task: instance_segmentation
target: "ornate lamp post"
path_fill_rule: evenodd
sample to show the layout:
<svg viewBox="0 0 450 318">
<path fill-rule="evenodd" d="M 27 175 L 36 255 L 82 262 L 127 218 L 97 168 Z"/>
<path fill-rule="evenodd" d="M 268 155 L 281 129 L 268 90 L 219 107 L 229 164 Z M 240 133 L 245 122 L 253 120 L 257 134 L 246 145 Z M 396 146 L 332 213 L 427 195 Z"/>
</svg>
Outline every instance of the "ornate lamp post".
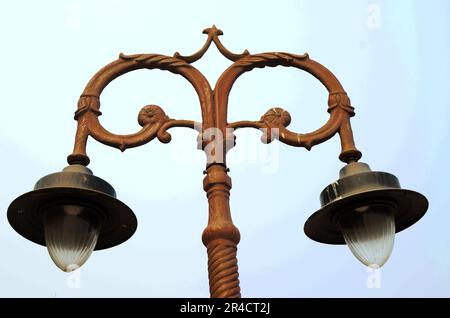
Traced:
<svg viewBox="0 0 450 318">
<path fill-rule="evenodd" d="M 198 146 L 205 151 L 207 161 L 203 186 L 209 202 L 209 220 L 201 240 L 207 248 L 210 291 L 211 297 L 240 297 L 236 251 L 241 235 L 232 221 L 229 203 L 231 184 L 226 163 L 226 154 L 235 144 L 234 129 L 249 127 L 263 130 L 262 142 L 268 143 L 275 139 L 292 146 L 309 149 L 339 133 L 342 149 L 338 159 L 347 164 L 341 170 L 339 179 L 323 190 L 320 196 L 322 208 L 306 221 L 304 231 L 311 239 L 328 244 L 347 244 L 358 259 L 367 265 L 382 266 L 391 253 L 395 233 L 409 227 L 423 216 L 428 207 L 427 199 L 417 192 L 401 189 L 398 179 L 392 173 L 372 172 L 367 164 L 359 163 L 362 154 L 355 146 L 350 123 L 354 110 L 346 93 L 336 77 L 325 67 L 304 55 L 276 52 L 251 55 L 246 49 L 242 54 L 235 54 L 226 49 L 218 39 L 222 32 L 214 26 L 203 31 L 208 37 L 203 47 L 193 55 L 183 56 L 177 52 L 172 56 L 152 54 L 123 55 L 97 72 L 87 85 L 79 100 L 75 118 L 78 122 L 73 153 L 67 157 L 69 165 L 63 171 L 45 176 L 36 183 L 34 190 L 15 199 L 8 208 L 8 218 L 11 225 L 19 234 L 36 243 L 47 246 L 51 257 L 62 270 L 69 271 L 81 266 L 88 258 L 93 250 L 105 249 L 122 243 L 132 236 L 136 229 L 137 221 L 131 209 L 117 199 L 113 187 L 86 168 L 90 161 L 86 153 L 86 145 L 89 136 L 104 144 L 121 150 L 146 144 L 155 138 L 166 144 L 172 139 L 167 130 L 174 127 L 190 128 L 199 131 Z M 286 129 L 291 120 L 288 112 L 280 108 L 271 108 L 258 121 L 227 122 L 228 95 L 238 76 L 257 68 L 281 66 L 300 68 L 313 75 L 327 88 L 329 120 L 320 128 L 310 133 L 300 134 Z M 144 106 L 139 113 L 138 121 L 142 128 L 139 132 L 128 135 L 116 135 L 106 130 L 98 121 L 101 91 L 114 79 L 124 74 L 139 69 L 162 69 L 183 76 L 191 83 L 198 94 L 203 122 L 170 119 L 158 105 Z M 213 90 L 203 75 L 192 64 L 203 56 L 213 41 L 221 54 L 234 63 L 223 72 Z"/>
</svg>

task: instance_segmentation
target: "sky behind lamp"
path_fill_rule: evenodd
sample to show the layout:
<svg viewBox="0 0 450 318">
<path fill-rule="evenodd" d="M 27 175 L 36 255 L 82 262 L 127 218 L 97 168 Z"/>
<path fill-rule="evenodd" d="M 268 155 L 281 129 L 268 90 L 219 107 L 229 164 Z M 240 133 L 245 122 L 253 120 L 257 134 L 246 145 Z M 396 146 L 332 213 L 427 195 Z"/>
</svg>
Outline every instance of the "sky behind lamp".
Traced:
<svg viewBox="0 0 450 318">
<path fill-rule="evenodd" d="M 209 220 L 201 238 L 208 251 L 208 265 L 211 297 L 240 297 L 240 291 L 236 253 L 240 237 L 239 231 L 232 222 L 229 201 L 231 178 L 227 175 L 226 154 L 235 144 L 234 130 L 247 127 L 260 129 L 263 133 L 262 142 L 269 143 L 275 139 L 288 145 L 310 149 L 339 133 L 342 147 L 339 159 L 347 164 L 340 172 L 340 179 L 326 188 L 321 195 L 322 208 L 307 220 L 304 233 L 316 241 L 332 244 L 347 244 L 358 259 L 367 265 L 376 267 L 384 265 L 392 250 L 395 233 L 412 225 L 426 212 L 428 205 L 425 197 L 413 191 L 401 189 L 396 177 L 388 173 L 372 172 L 366 164 L 358 163 L 362 153 L 355 147 L 350 122 L 354 110 L 346 93 L 336 77 L 325 67 L 309 58 L 308 54 L 298 55 L 280 52 L 251 54 L 246 50 L 240 54 L 232 53 L 223 46 L 219 39 L 223 32 L 214 26 L 203 31 L 208 37 L 203 47 L 193 55 L 183 56 L 177 52 L 172 56 L 153 54 L 120 55 L 119 59 L 100 70 L 89 82 L 80 98 L 75 118 L 78 122 L 74 151 L 68 158 L 69 167 L 60 172 L 45 177 L 38 181 L 34 190 L 21 196 L 12 202 L 8 210 L 8 219 L 15 230 L 31 241 L 47 246 L 56 265 L 66 272 L 82 265 L 94 249 L 103 249 L 120 244 L 132 236 L 138 224 L 133 212 L 115 197 L 115 191 L 107 182 L 95 176 L 85 167 L 91 162 L 86 153 L 86 144 L 89 136 L 109 146 L 123 150 L 145 144 L 156 138 L 165 144 L 172 139 L 167 129 L 175 127 L 191 128 L 199 132 L 198 145 L 206 154 L 207 163 L 203 187 L 207 194 L 209 206 Z M 287 129 L 291 119 L 290 114 L 282 108 L 271 108 L 258 121 L 241 121 L 228 123 L 227 116 L 228 97 L 234 83 L 239 76 L 254 69 L 275 66 L 295 67 L 314 75 L 329 91 L 328 108 L 330 119 L 320 128 L 307 134 L 298 134 Z M 116 135 L 106 130 L 98 121 L 101 91 L 114 79 L 124 74 L 139 69 L 162 69 L 181 75 L 191 83 L 198 94 L 203 122 L 170 119 L 158 105 L 145 105 L 137 117 L 142 128 L 138 133 L 127 135 Z M 211 43 L 215 44 L 222 55 L 235 63 L 223 72 L 213 90 L 204 75 L 191 65 L 204 55 Z"/>
</svg>

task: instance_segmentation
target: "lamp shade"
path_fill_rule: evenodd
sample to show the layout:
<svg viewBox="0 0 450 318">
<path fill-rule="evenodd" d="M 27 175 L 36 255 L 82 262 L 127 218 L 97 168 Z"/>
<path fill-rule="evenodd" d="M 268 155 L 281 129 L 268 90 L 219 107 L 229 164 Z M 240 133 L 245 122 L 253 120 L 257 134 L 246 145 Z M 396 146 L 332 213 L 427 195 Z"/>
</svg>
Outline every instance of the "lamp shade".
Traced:
<svg viewBox="0 0 450 318">
<path fill-rule="evenodd" d="M 131 237 L 135 232 L 137 225 L 136 217 L 130 208 L 116 198 L 116 193 L 112 186 L 102 179 L 93 175 L 91 170 L 81 165 L 70 165 L 61 172 L 48 175 L 39 180 L 36 184 L 33 191 L 21 195 L 10 204 L 7 212 L 9 223 L 19 234 L 31 241 L 41 245 L 46 245 L 52 258 L 59 268 L 69 271 L 69 267 L 81 266 L 89 256 L 92 251 L 112 247 L 122 243 Z"/>
<path fill-rule="evenodd" d="M 398 180 L 394 175 L 388 173 L 371 171 L 367 164 L 355 162 L 347 165 L 340 170 L 340 178 L 325 188 L 320 194 L 321 208 L 309 217 L 304 226 L 305 234 L 310 238 L 321 243 L 334 244 L 347 244 L 341 227 L 342 221 L 346 220 L 347 224 L 358 209 L 367 206 L 376 206 L 378 210 L 382 209 L 392 211 L 395 224 L 395 232 L 399 232 L 414 224 L 424 215 L 428 208 L 428 200 L 421 194 L 411 190 L 402 189 Z M 350 232 L 347 231 L 347 238 L 351 238 Z M 365 218 L 361 222 L 369 222 Z"/>
</svg>

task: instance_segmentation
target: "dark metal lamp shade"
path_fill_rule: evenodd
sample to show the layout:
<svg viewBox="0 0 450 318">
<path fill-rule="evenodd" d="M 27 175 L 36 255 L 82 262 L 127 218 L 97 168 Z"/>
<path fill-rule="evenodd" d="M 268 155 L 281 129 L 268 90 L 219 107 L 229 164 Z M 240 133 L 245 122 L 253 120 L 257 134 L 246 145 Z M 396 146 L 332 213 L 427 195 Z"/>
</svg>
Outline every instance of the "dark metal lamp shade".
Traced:
<svg viewBox="0 0 450 318">
<path fill-rule="evenodd" d="M 304 226 L 304 231 L 307 236 L 313 240 L 323 243 L 330 244 L 346 244 L 340 226 L 340 220 L 359 207 L 365 205 L 384 205 L 387 210 L 393 210 L 395 219 L 395 231 L 399 232 L 407 228 L 417 222 L 425 213 L 428 207 L 428 200 L 421 194 L 412 190 L 401 189 L 398 179 L 394 175 L 383 172 L 372 172 L 367 164 L 354 162 L 349 164 L 340 170 L 340 179 L 329 185 L 321 192 L 320 199 L 322 208 L 309 217 Z"/>
<path fill-rule="evenodd" d="M 58 205 L 79 206 L 87 208 L 95 213 L 101 221 L 101 230 L 94 250 L 106 249 L 121 244 L 133 235 L 137 227 L 137 219 L 129 207 L 116 198 L 116 193 L 112 186 L 102 179 L 93 175 L 91 170 L 81 165 L 74 164 L 67 167 L 61 172 L 51 174 L 44 177 L 37 182 L 33 191 L 24 194 L 15 199 L 10 205 L 7 212 L 9 223 L 22 236 L 40 245 L 46 245 L 44 229 L 44 215 L 46 211 Z"/>
</svg>

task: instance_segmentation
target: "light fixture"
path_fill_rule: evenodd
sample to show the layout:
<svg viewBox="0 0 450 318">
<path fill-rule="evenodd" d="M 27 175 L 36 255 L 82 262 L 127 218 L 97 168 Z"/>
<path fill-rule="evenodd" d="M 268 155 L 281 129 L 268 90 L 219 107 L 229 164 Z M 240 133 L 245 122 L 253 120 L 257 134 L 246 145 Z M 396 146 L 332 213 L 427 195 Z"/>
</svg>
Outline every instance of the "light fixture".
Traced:
<svg viewBox="0 0 450 318">
<path fill-rule="evenodd" d="M 167 144 L 171 139 L 168 129 L 175 127 L 191 128 L 199 132 L 198 145 L 206 154 L 206 167 L 203 185 L 209 204 L 208 224 L 203 233 L 202 240 L 207 249 L 210 297 L 241 297 L 237 260 L 237 246 L 240 240 L 240 233 L 232 220 L 229 202 L 231 182 L 226 161 L 226 153 L 235 146 L 234 129 L 255 128 L 263 131 L 262 141 L 267 144 L 276 139 L 287 145 L 309 149 L 339 134 L 341 145 L 340 160 L 347 164 L 341 171 L 340 179 L 326 188 L 321 195 L 322 208 L 307 220 L 304 232 L 315 241 L 332 244 L 347 244 L 358 259 L 369 266 L 382 266 L 391 253 L 395 231 L 401 231 L 414 223 L 425 213 L 428 204 L 425 197 L 414 191 L 401 189 L 396 177 L 388 173 L 372 172 L 366 164 L 358 162 L 362 155 L 355 145 L 350 119 L 355 113 L 346 92 L 336 77 L 325 67 L 304 54 L 300 55 L 282 52 L 251 54 L 246 50 L 239 55 L 226 49 L 218 38 L 224 33 L 214 26 L 203 31 L 208 37 L 201 49 L 191 55 L 182 55 L 177 52 L 171 56 L 156 54 L 119 55 L 118 59 L 98 71 L 88 83 L 79 99 L 75 118 L 78 123 L 73 152 L 68 157 L 69 166 L 59 173 L 52 174 L 39 180 L 34 190 L 21 196 L 12 202 L 8 210 L 8 218 L 13 228 L 27 239 L 47 247 L 52 258 L 60 269 L 70 271 L 82 265 L 94 249 L 103 249 L 117 245 L 128 239 L 136 229 L 136 219 L 132 211 L 115 197 L 115 191 L 106 181 L 94 176 L 86 166 L 91 162 L 86 150 L 89 137 L 104 144 L 124 151 L 129 148 L 141 146 L 155 139 Z M 228 122 L 228 97 L 233 86 L 239 76 L 254 69 L 275 66 L 293 67 L 308 72 L 322 83 L 328 91 L 328 111 L 330 118 L 321 128 L 308 133 L 297 133 L 288 129 L 292 116 L 280 107 L 271 107 L 259 120 Z M 172 119 L 157 105 L 146 105 L 140 110 L 137 120 L 141 128 L 136 134 L 118 135 L 108 131 L 100 124 L 100 96 L 104 88 L 112 81 L 122 75 L 139 69 L 155 69 L 166 70 L 183 77 L 194 87 L 199 99 L 202 121 Z M 221 75 L 213 89 L 202 73 L 192 65 L 203 56 L 213 42 L 221 54 L 233 63 Z"/>
<path fill-rule="evenodd" d="M 428 207 L 428 201 L 424 196 L 417 192 L 401 188 L 398 180 L 394 175 L 384 172 L 372 172 L 367 164 L 359 162 L 351 162 L 341 169 L 339 179 L 328 186 L 321 192 L 320 199 L 322 208 L 311 216 L 305 223 L 304 230 L 307 236 L 316 241 L 329 244 L 347 244 L 352 252 L 363 264 L 376 268 L 381 267 L 387 260 L 392 252 L 395 232 L 399 232 L 407 228 L 419 220 L 425 213 Z"/>
<path fill-rule="evenodd" d="M 8 208 L 7 216 L 12 227 L 20 234 L 31 241 L 41 245 L 46 245 L 50 255 L 56 265 L 64 271 L 72 271 L 82 265 L 89 257 L 92 251 L 109 248 L 120 244 L 133 235 L 137 226 L 137 220 L 130 208 L 116 198 L 116 193 L 112 186 L 102 179 L 93 175 L 90 169 L 84 166 L 75 164 L 67 167 L 61 172 L 50 174 L 39 180 L 32 191 L 22 195 L 13 201 Z"/>
</svg>

